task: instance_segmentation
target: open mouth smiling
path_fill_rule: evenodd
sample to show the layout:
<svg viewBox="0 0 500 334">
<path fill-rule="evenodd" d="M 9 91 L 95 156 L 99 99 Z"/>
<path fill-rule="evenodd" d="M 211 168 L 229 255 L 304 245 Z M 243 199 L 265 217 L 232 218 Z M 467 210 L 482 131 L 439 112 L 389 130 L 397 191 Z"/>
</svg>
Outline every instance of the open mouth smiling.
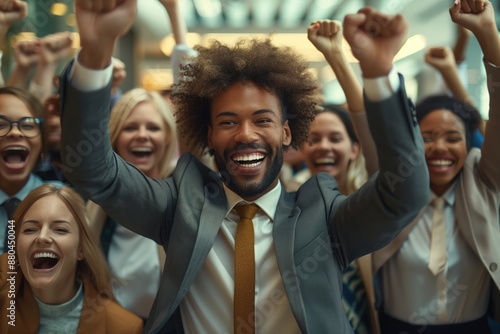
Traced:
<svg viewBox="0 0 500 334">
<path fill-rule="evenodd" d="M 317 166 L 331 166 L 335 165 L 336 161 L 336 159 L 328 157 L 324 157 L 326 158 L 320 158 L 315 160 L 314 163 Z"/>
<path fill-rule="evenodd" d="M 265 158 L 265 154 L 258 152 L 257 153 L 243 154 L 239 154 L 239 153 L 232 156 L 232 161 L 244 168 L 251 168 L 259 166 L 264 160 Z"/>
<path fill-rule="evenodd" d="M 38 252 L 33 254 L 31 258 L 31 264 L 33 269 L 36 270 L 48 270 L 52 269 L 56 266 L 59 261 L 59 256 L 52 252 L 43 251 L 45 252 Z"/>
<path fill-rule="evenodd" d="M 18 146 L 11 146 L 2 150 L 1 157 L 3 161 L 8 167 L 15 168 L 23 167 L 27 160 L 29 155 L 29 151 L 26 147 Z"/>
<path fill-rule="evenodd" d="M 143 158 L 151 156 L 153 152 L 153 149 L 149 147 L 136 147 L 131 149 L 131 153 L 138 158 Z"/>
</svg>

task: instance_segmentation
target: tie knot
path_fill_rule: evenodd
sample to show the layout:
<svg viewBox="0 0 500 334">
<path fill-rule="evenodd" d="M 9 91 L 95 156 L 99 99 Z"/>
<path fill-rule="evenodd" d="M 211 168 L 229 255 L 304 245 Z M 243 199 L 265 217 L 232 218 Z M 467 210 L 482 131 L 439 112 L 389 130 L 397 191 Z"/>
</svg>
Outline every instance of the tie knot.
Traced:
<svg viewBox="0 0 500 334">
<path fill-rule="evenodd" d="M 445 201 L 443 197 L 437 197 L 432 200 L 431 204 L 434 208 L 438 210 L 442 210 L 444 207 Z"/>
<path fill-rule="evenodd" d="M 238 213 L 240 217 L 240 219 L 242 219 L 246 218 L 252 220 L 258 210 L 259 207 L 255 204 L 247 204 L 243 205 L 238 205 L 234 208 Z"/>
</svg>

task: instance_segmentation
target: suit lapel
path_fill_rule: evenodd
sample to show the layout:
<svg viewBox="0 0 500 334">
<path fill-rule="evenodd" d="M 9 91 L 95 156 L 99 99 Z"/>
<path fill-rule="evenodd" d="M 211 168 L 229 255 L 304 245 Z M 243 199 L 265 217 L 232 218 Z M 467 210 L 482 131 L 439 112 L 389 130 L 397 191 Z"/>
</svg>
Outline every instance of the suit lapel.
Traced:
<svg viewBox="0 0 500 334">
<path fill-rule="evenodd" d="M 302 297 L 300 293 L 299 285 L 299 281 L 296 270 L 294 260 L 294 253 L 295 227 L 301 211 L 298 207 L 294 206 L 294 201 L 291 195 L 283 190 L 276 210 L 273 233 L 274 243 L 278 266 L 292 311 L 302 332 L 306 334 L 307 330 L 305 310 Z"/>
<path fill-rule="evenodd" d="M 215 238 L 227 211 L 227 202 L 222 185 L 212 182 L 204 186 L 204 197 L 187 199 L 179 202 L 177 209 L 168 247 L 166 251 L 166 262 L 162 277 L 162 283 L 154 304 L 155 313 L 154 322 L 148 331 L 148 324 L 145 331 L 150 332 L 158 332 L 172 315 L 184 297 L 211 249 Z M 175 254 L 169 250 L 176 250 Z"/>
</svg>

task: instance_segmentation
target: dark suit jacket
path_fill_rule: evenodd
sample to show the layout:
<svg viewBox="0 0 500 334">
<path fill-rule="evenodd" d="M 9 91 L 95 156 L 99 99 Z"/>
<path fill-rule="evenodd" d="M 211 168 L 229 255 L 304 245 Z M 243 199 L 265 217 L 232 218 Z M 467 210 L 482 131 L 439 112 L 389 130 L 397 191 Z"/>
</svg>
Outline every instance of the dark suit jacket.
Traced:
<svg viewBox="0 0 500 334">
<path fill-rule="evenodd" d="M 342 284 L 342 271 L 350 262 L 387 244 L 409 223 L 428 200 L 430 194 L 420 185 L 429 183 L 424 161 L 423 143 L 402 84 L 400 91 L 385 101 L 367 104 L 369 120 L 380 158 L 380 173 L 358 191 L 347 198 L 340 194 L 335 180 L 327 174 L 321 173 L 313 177 L 295 193 L 282 192 L 276 212 L 273 235 L 278 264 L 292 312 L 303 333 L 352 333 L 341 302 Z M 146 333 L 164 333 L 169 320 L 176 311 L 208 254 L 227 211 L 227 203 L 220 177 L 189 154 L 182 156 L 171 178 L 164 180 L 152 180 L 114 153 L 110 145 L 107 127 L 109 115 L 110 87 L 97 91 L 84 93 L 76 90 L 68 81 L 67 70 L 62 80 L 62 153 L 68 179 L 82 189 L 116 221 L 135 232 L 152 239 L 166 248 L 167 257 L 159 291 L 145 329 Z"/>
</svg>

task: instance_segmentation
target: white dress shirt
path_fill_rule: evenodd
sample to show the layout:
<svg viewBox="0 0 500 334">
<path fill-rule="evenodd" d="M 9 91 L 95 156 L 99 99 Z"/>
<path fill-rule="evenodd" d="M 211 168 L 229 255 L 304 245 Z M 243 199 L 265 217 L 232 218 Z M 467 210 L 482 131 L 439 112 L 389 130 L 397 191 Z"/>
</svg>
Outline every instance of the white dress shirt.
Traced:
<svg viewBox="0 0 500 334">
<path fill-rule="evenodd" d="M 112 237 L 110 244 L 108 256 L 108 263 L 111 270 L 117 279 L 113 281 L 113 292 L 118 303 L 135 314 L 144 319 L 148 317 L 160 285 L 161 267 L 157 244 L 153 241 L 117 224 Z"/>
<path fill-rule="evenodd" d="M 186 334 L 205 333 L 221 334 L 233 332 L 234 272 L 234 250 L 236 230 L 239 219 L 238 213 L 233 209 L 235 205 L 241 202 L 247 203 L 240 197 L 224 186 L 229 210 L 216 237 L 214 244 L 197 276 L 180 305 L 184 328 Z M 301 333 L 293 315 L 289 303 L 278 267 L 273 241 L 273 222 L 282 187 L 279 182 L 272 190 L 255 201 L 260 208 L 253 219 L 255 242 L 255 305 L 256 311 L 255 315 L 256 333 Z"/>
<path fill-rule="evenodd" d="M 461 323 L 475 320 L 485 315 L 487 311 L 491 278 L 481 261 L 466 242 L 457 224 L 454 211 L 456 182 L 443 196 L 445 200 L 445 210 L 447 257 L 446 268 L 435 277 L 428 268 L 432 225 L 433 206 L 429 204 L 422 209 L 418 222 L 398 252 L 382 267 L 383 300 L 383 310 L 388 315 L 405 322 L 420 325 L 431 324 L 435 325 Z M 437 196 L 432 193 L 432 200 Z"/>
</svg>

